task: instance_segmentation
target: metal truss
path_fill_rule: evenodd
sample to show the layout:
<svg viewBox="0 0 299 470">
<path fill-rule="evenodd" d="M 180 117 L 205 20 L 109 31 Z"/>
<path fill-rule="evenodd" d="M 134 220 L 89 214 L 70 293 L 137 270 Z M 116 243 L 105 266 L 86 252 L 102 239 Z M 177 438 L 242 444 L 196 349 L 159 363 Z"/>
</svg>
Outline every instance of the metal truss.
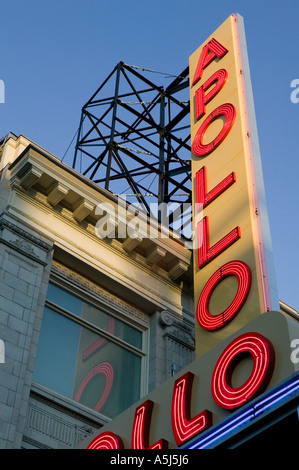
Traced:
<svg viewBox="0 0 299 470">
<path fill-rule="evenodd" d="M 190 123 L 188 67 L 176 78 L 163 77 L 172 82 L 165 86 L 157 85 L 146 77 L 153 70 L 143 69 L 120 62 L 108 76 L 82 109 L 81 117 L 73 162 L 73 167 L 90 179 L 111 192 L 124 198 L 130 203 L 137 204 L 146 214 L 153 216 L 153 203 L 158 204 L 165 203 L 178 208 L 177 213 L 184 211 L 191 203 L 191 164 Z M 182 230 L 182 226 L 175 229 Z"/>
</svg>

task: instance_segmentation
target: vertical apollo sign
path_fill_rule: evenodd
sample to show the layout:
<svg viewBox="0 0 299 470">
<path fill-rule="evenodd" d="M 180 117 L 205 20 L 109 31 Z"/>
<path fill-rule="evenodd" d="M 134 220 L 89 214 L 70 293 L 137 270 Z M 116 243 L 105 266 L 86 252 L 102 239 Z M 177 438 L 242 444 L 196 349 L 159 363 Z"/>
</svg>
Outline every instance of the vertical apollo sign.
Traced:
<svg viewBox="0 0 299 470">
<path fill-rule="evenodd" d="M 234 14 L 227 19 L 202 46 L 198 48 L 190 58 L 189 64 L 190 78 L 190 103 L 192 158 L 192 176 L 194 240 L 194 285 L 196 317 L 196 340 L 197 356 L 201 355 L 264 312 L 279 309 L 272 258 L 272 252 L 254 111 L 242 16 Z"/>
</svg>

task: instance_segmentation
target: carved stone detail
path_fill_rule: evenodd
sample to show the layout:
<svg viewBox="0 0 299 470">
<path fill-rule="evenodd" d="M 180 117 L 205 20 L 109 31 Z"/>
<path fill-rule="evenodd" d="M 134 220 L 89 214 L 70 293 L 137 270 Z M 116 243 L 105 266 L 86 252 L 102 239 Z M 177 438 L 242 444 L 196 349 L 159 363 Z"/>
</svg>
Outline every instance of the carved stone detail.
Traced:
<svg viewBox="0 0 299 470">
<path fill-rule="evenodd" d="M 101 302 L 106 302 L 111 308 L 115 309 L 120 313 L 128 317 L 133 318 L 144 325 L 148 327 L 150 318 L 141 311 L 110 293 L 101 287 L 95 284 L 81 275 L 72 271 L 68 268 L 53 260 L 52 269 L 52 273 L 63 278 L 77 287 L 90 294 Z"/>
<path fill-rule="evenodd" d="M 160 315 L 162 325 L 169 326 L 173 324 L 173 316 L 168 311 L 164 310 L 165 311 L 162 311 Z"/>
<path fill-rule="evenodd" d="M 194 348 L 195 341 L 195 337 L 194 328 L 190 326 L 185 322 L 179 319 L 174 315 L 170 311 L 165 310 L 160 313 L 160 320 L 162 325 L 165 329 L 165 333 L 164 336 L 169 335 L 176 339 L 181 341 L 188 347 Z"/>
<path fill-rule="evenodd" d="M 195 342 L 195 338 L 194 329 L 185 322 L 177 318 L 170 312 L 166 311 L 162 311 L 160 315 L 160 322 L 164 330 L 163 338 L 165 343 L 165 378 L 167 379 L 185 367 L 194 360 Z"/>
<path fill-rule="evenodd" d="M 81 426 L 76 425 L 75 423 L 66 419 L 68 415 L 64 415 L 64 418 L 38 406 L 29 403 L 26 427 L 25 441 L 30 441 L 30 436 L 33 432 L 33 436 L 39 440 L 35 442 L 42 443 L 45 439 L 47 442 L 58 441 L 61 447 L 70 448 L 75 448 L 79 443 L 82 440 L 97 430 L 93 427 L 82 424 Z"/>
<path fill-rule="evenodd" d="M 33 244 L 47 252 L 49 252 L 52 248 L 52 246 L 44 241 L 33 235 L 24 229 L 11 222 L 7 220 L 2 218 L 0 221 L 0 230 L 7 229 L 14 233 L 16 235 L 23 238 L 24 239 Z M 21 246 L 21 241 L 20 244 Z"/>
<path fill-rule="evenodd" d="M 37 258 L 39 258 L 39 257 L 33 249 L 29 242 L 25 240 L 19 239 L 15 240 L 10 240 L 10 243 L 15 246 L 19 248 L 19 249 L 27 254 L 31 255 Z"/>
</svg>

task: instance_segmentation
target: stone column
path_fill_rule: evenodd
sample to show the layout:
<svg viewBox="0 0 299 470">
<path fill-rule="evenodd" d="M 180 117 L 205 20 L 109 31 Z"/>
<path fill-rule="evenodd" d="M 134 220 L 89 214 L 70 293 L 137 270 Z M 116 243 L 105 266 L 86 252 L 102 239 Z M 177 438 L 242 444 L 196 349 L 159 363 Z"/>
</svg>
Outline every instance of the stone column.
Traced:
<svg viewBox="0 0 299 470">
<path fill-rule="evenodd" d="M 0 338 L 4 348 L 4 359 L 0 366 L 0 449 L 20 449 L 23 435 L 36 354 L 42 317 L 50 273 L 52 257 L 52 243 L 15 218 L 9 215 L 2 214 L 0 218 Z"/>
</svg>

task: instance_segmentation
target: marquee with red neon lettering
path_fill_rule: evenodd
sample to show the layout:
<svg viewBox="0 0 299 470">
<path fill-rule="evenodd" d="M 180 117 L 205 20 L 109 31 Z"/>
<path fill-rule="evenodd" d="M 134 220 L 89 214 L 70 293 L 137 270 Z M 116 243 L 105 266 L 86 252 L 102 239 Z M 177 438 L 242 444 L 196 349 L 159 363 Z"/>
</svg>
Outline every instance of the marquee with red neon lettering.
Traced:
<svg viewBox="0 0 299 470">
<path fill-rule="evenodd" d="M 292 339 L 298 337 L 299 329 L 297 322 L 280 313 L 273 265 L 270 234 L 266 206 L 243 22 L 239 15 L 233 14 L 192 55 L 189 62 L 193 213 L 194 233 L 194 303 L 197 359 L 185 369 L 103 427 L 100 433 L 84 441 L 81 446 L 90 449 L 174 449 L 204 446 L 255 417 L 252 405 L 261 414 L 274 403 L 274 398 L 299 390 L 298 365 L 290 361 L 290 346 Z"/>
</svg>

